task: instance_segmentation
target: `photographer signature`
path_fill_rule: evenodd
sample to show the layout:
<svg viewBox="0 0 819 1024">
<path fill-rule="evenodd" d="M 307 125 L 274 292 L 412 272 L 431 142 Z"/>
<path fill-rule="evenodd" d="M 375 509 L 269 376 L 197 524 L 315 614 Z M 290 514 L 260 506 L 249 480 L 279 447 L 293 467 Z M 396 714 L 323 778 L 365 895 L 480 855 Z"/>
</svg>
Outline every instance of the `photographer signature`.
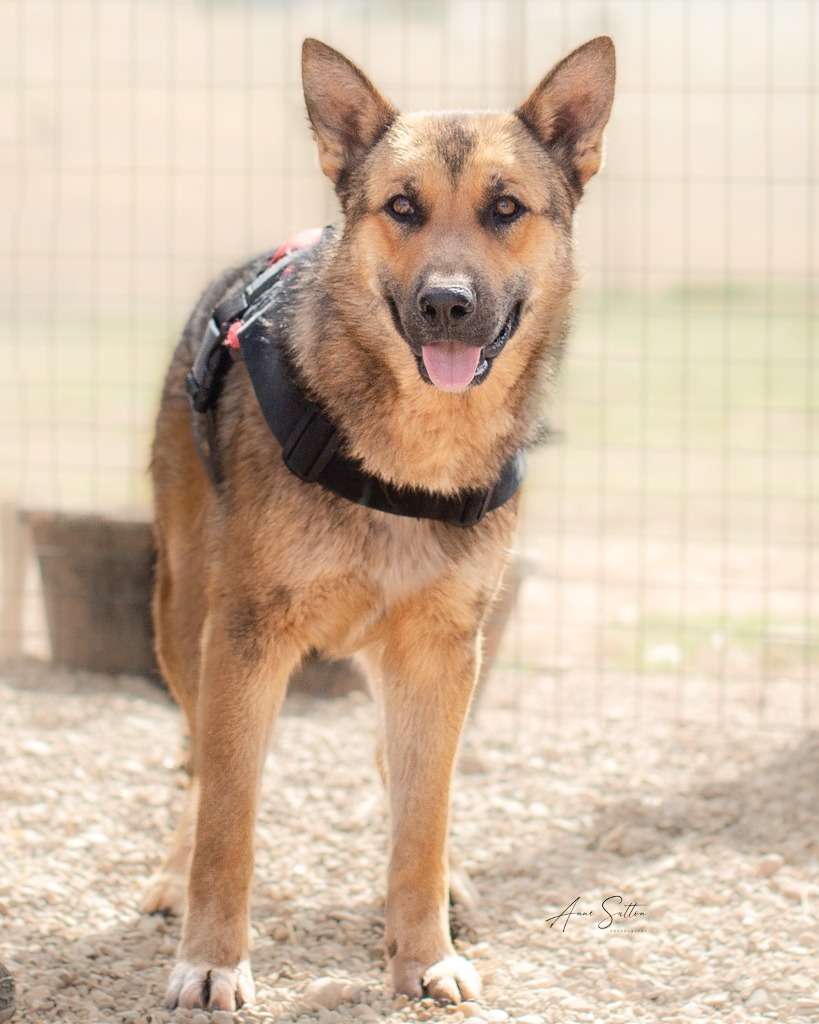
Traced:
<svg viewBox="0 0 819 1024">
<path fill-rule="evenodd" d="M 612 895 L 603 899 L 600 905 L 601 918 L 597 923 L 597 929 L 606 930 L 615 925 L 617 931 L 641 932 L 647 930 L 639 927 L 617 927 L 626 924 L 639 923 L 638 919 L 647 917 L 647 905 L 632 901 L 628 902 L 620 895 Z M 558 927 L 565 933 L 568 923 L 573 917 L 594 920 L 598 918 L 598 910 L 594 908 L 586 910 L 579 908 L 580 896 L 576 898 L 558 914 L 544 920 L 552 928 Z"/>
</svg>

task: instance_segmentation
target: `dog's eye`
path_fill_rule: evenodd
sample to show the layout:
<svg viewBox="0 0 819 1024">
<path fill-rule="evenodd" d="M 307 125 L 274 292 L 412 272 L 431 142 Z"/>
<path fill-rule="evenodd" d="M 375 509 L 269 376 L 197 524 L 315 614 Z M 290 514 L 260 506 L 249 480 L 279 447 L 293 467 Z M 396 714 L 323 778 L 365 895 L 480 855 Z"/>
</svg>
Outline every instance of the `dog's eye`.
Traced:
<svg viewBox="0 0 819 1024">
<path fill-rule="evenodd" d="M 501 196 L 495 203 L 493 209 L 494 214 L 499 218 L 504 219 L 508 219 L 514 217 L 522 209 L 521 205 L 515 199 L 510 196 Z"/>
<path fill-rule="evenodd" d="M 408 219 L 414 216 L 415 212 L 415 208 L 408 198 L 403 195 L 398 195 L 389 200 L 387 205 L 388 211 L 396 217 L 400 219 Z"/>
</svg>

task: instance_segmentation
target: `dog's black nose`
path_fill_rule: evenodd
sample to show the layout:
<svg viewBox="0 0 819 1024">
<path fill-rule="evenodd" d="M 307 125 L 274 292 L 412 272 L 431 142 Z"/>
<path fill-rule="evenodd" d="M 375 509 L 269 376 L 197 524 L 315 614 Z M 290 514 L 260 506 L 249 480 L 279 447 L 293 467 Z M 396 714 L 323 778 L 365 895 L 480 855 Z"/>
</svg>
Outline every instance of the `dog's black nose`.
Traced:
<svg viewBox="0 0 819 1024">
<path fill-rule="evenodd" d="M 427 288 L 419 294 L 418 303 L 422 316 L 431 326 L 446 327 L 458 324 L 473 313 L 475 306 L 475 295 L 471 288 L 465 284 L 456 285 L 439 285 Z"/>
</svg>

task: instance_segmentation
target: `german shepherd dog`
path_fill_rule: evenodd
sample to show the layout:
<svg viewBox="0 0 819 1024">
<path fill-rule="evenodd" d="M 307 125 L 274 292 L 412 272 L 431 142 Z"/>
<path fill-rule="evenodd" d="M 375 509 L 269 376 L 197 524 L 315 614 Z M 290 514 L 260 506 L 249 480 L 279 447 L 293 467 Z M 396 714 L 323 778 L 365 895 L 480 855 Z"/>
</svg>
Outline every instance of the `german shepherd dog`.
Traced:
<svg viewBox="0 0 819 1024">
<path fill-rule="evenodd" d="M 241 353 L 224 379 L 210 447 L 221 471 L 215 484 L 197 445 L 185 383 L 211 312 L 225 296 L 253 280 L 265 264 L 258 259 L 222 275 L 206 290 L 176 349 L 164 388 L 152 457 L 158 555 L 153 609 L 160 666 L 187 719 L 192 751 L 187 802 L 168 857 L 145 891 L 144 912 L 185 914 L 179 956 L 170 978 L 167 1005 L 231 1010 L 255 997 L 249 961 L 249 908 L 257 799 L 266 751 L 290 675 L 309 651 L 335 658 L 358 652 L 371 682 L 381 726 L 376 760 L 389 795 L 390 845 L 386 903 L 386 953 L 396 992 L 454 1003 L 480 994 L 475 967 L 455 952 L 450 936 L 448 832 L 453 765 L 481 659 L 481 630 L 514 543 L 517 494 L 472 525 L 398 515 L 356 503 L 291 473 L 264 418 Z M 351 61 L 315 39 L 303 43 L 303 85 L 322 170 L 334 184 L 344 216 L 308 254 L 287 293 L 284 327 L 275 336 L 299 388 L 336 425 L 345 456 L 386 485 L 450 497 L 491 487 L 507 463 L 537 437 L 542 400 L 560 362 L 573 278 L 572 218 L 585 186 L 600 167 L 615 78 L 614 44 L 602 36 L 575 50 L 553 69 L 515 112 L 440 112 L 400 115 Z"/>
</svg>

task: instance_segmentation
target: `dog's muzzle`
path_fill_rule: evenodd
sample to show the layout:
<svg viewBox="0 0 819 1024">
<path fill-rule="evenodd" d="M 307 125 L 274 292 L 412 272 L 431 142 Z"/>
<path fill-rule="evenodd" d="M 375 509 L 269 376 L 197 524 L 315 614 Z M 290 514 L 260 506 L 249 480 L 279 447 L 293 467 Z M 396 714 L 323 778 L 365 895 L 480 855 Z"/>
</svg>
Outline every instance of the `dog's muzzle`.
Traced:
<svg viewBox="0 0 819 1024">
<path fill-rule="evenodd" d="M 420 375 L 425 382 L 446 391 L 463 391 L 479 385 L 488 377 L 494 361 L 500 354 L 519 326 L 523 304 L 522 299 L 513 303 L 498 332 L 488 344 L 471 344 L 473 333 L 469 328 L 475 305 L 474 295 L 468 289 L 452 288 L 422 292 L 418 299 L 418 308 L 430 328 L 422 333 L 439 336 L 413 339 L 404 328 L 397 304 L 391 296 L 385 296 L 394 327 L 413 353 Z"/>
</svg>

